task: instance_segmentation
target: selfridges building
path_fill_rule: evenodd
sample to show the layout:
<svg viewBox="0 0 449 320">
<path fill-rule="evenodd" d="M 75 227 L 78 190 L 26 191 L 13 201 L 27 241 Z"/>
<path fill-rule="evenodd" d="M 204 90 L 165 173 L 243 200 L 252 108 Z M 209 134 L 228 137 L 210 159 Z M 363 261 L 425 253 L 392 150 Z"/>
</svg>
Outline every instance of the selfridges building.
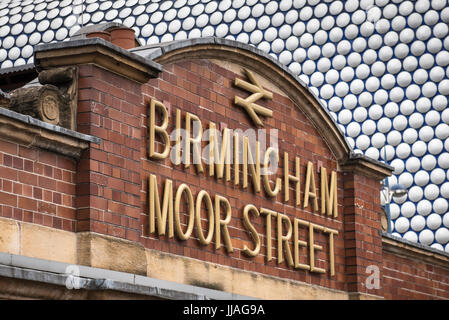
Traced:
<svg viewBox="0 0 449 320">
<path fill-rule="evenodd" d="M 4 70 L 33 63 L 33 47 L 39 44 L 70 40 L 80 28 L 107 22 L 117 22 L 133 29 L 141 47 L 170 41 L 214 36 L 233 40 L 254 46 L 277 59 L 299 78 L 321 102 L 336 122 L 355 152 L 394 166 L 394 174 L 388 180 L 389 185 L 402 184 L 407 190 L 407 195 L 394 199 L 390 205 L 392 234 L 411 241 L 449 252 L 449 215 L 448 208 L 449 188 L 449 111 L 448 107 L 449 83 L 449 3 L 445 0 L 392 1 L 380 0 L 320 1 L 316 0 L 284 0 L 280 1 L 256 0 L 186 0 L 168 1 L 134 0 L 102 1 L 0 0 L 0 67 Z"/>
</svg>

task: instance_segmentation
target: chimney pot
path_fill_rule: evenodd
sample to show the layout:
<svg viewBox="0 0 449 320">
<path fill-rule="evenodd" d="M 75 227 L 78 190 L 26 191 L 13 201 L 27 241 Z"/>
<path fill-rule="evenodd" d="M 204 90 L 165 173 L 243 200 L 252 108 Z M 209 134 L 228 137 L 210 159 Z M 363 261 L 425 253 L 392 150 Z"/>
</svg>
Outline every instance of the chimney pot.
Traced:
<svg viewBox="0 0 449 320">
<path fill-rule="evenodd" d="M 110 30 L 111 38 L 111 42 L 115 45 L 127 50 L 135 47 L 135 33 L 133 29 L 127 28 L 118 28 Z"/>
</svg>

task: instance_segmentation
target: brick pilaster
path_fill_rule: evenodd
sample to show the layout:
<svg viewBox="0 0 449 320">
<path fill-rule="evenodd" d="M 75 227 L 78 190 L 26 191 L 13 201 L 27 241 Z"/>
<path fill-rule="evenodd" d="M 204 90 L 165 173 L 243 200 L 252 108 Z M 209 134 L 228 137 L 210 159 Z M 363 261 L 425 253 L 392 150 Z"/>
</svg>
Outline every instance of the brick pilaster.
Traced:
<svg viewBox="0 0 449 320">
<path fill-rule="evenodd" d="M 142 84 L 154 77 L 162 70 L 160 65 L 116 46 L 99 38 L 85 39 L 38 46 L 35 50 L 35 64 L 41 69 L 75 65 L 79 67 L 77 122 L 77 131 L 91 135 L 102 139 L 100 143 L 91 143 L 89 149 L 84 152 L 77 166 L 76 204 L 77 232 L 90 231 L 113 236 L 138 242 L 140 237 L 140 218 L 141 206 L 140 201 L 141 179 L 140 174 L 141 170 L 140 153 L 141 140 Z"/>
<path fill-rule="evenodd" d="M 379 180 L 364 176 L 358 173 L 350 172 L 343 173 L 344 193 L 344 230 L 345 252 L 345 272 L 348 292 L 353 293 L 358 293 L 374 295 L 383 297 L 382 278 L 382 240 L 379 231 L 381 228 L 381 212 L 379 192 Z M 378 282 L 380 286 L 376 288 L 374 277 L 379 276 Z"/>
<path fill-rule="evenodd" d="M 141 230 L 139 220 L 140 213 L 141 167 L 140 158 L 141 130 L 140 116 L 142 112 L 141 93 L 141 84 L 137 82 L 93 65 L 82 65 L 79 70 L 78 131 L 102 138 L 101 144 L 92 144 L 90 149 L 83 156 L 78 165 L 77 198 L 77 212 L 78 224 L 77 231 L 91 231 L 135 241 L 139 241 Z"/>
</svg>

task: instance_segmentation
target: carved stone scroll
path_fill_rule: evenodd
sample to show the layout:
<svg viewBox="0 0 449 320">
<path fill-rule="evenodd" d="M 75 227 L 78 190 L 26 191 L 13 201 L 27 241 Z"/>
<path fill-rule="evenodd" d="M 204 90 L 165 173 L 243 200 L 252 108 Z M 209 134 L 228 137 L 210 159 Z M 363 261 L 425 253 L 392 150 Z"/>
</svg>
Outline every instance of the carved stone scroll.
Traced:
<svg viewBox="0 0 449 320">
<path fill-rule="evenodd" d="M 34 117 L 51 124 L 63 126 L 62 124 L 68 122 L 67 118 L 61 111 L 67 103 L 64 96 L 56 86 L 50 85 L 44 85 L 42 86 L 36 86 L 25 88 L 20 88 L 15 90 L 11 93 L 10 108 L 11 110 Z"/>
</svg>

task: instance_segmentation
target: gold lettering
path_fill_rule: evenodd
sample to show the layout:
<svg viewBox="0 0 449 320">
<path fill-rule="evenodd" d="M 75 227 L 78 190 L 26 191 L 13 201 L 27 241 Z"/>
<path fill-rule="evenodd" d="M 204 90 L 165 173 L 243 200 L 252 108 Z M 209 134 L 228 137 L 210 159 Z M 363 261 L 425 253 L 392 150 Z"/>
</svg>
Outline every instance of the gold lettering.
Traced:
<svg viewBox="0 0 449 320">
<path fill-rule="evenodd" d="M 199 117 L 187 111 L 185 119 L 185 142 L 181 134 L 182 118 L 180 109 L 176 109 L 175 127 L 177 131 L 175 137 L 176 143 L 173 147 L 175 154 L 170 154 L 170 137 L 167 132 L 169 114 L 164 104 L 152 98 L 149 104 L 149 157 L 153 159 L 166 159 L 169 153 L 176 166 L 183 161 L 186 169 L 193 163 L 198 174 L 208 170 L 207 176 L 213 176 L 224 181 L 231 181 L 231 161 L 234 161 L 234 176 L 232 184 L 237 187 L 240 183 L 240 164 L 243 160 L 243 171 L 242 188 L 248 189 L 248 174 L 251 174 L 251 183 L 255 192 L 261 192 L 261 175 L 260 142 L 255 140 L 254 148 L 250 148 L 249 138 L 245 135 L 241 140 L 239 134 L 227 128 L 223 129 L 221 138 L 214 122 L 209 123 L 209 133 L 209 168 L 203 168 L 201 154 L 201 144 L 203 133 L 203 128 Z M 199 242 L 203 245 L 209 245 L 215 236 L 215 249 L 218 250 L 223 245 L 228 253 L 234 252 L 229 229 L 232 218 L 232 209 L 229 201 L 224 196 L 216 195 L 213 200 L 206 190 L 201 190 L 195 200 L 187 183 L 181 183 L 174 194 L 172 179 L 166 179 L 161 197 L 156 175 L 150 174 L 148 179 L 149 187 L 148 199 L 149 203 L 149 233 L 173 238 L 175 233 L 180 240 L 189 240 L 194 229 Z M 288 267 L 324 274 L 326 270 L 315 265 L 321 261 L 316 258 L 318 250 L 323 250 L 323 246 L 315 242 L 316 232 L 321 232 L 329 237 L 329 274 L 335 276 L 335 237 L 339 231 L 296 218 L 291 219 L 285 214 L 264 208 L 258 208 L 252 204 L 246 204 L 243 209 L 243 224 L 251 239 L 244 243 L 242 250 L 246 256 L 255 257 L 260 253 L 263 240 L 256 230 L 257 224 L 250 218 L 265 216 L 266 238 L 266 254 L 268 263 L 273 259 L 273 236 L 277 238 L 277 265 L 286 262 Z M 277 171 L 268 171 L 274 161 L 279 162 L 279 150 L 269 147 L 263 156 L 263 187 L 267 196 L 275 199 L 284 187 L 284 201 L 289 202 L 290 187 L 295 190 L 295 205 L 299 206 L 303 200 L 303 207 L 307 208 L 311 202 L 313 212 L 319 210 L 314 163 L 308 161 L 305 176 L 304 199 L 301 198 L 301 188 L 300 157 L 295 157 L 294 168 L 289 172 L 289 153 L 284 152 L 283 178 L 279 176 Z M 321 214 L 334 218 L 338 217 L 338 193 L 337 172 L 332 170 L 329 175 L 326 167 L 321 167 L 320 178 Z M 276 235 L 272 234 L 272 217 L 276 217 L 277 228 Z M 304 240 L 300 240 L 300 227 L 309 229 L 305 233 Z M 307 261 L 300 261 L 300 250 L 307 251 L 302 258 Z M 187 222 L 181 224 L 181 214 L 185 214 Z M 158 119 L 161 123 L 156 125 L 156 114 L 162 115 Z M 290 247 L 290 240 L 293 244 L 293 253 Z M 207 217 L 202 217 L 204 209 Z"/>
<path fill-rule="evenodd" d="M 335 275 L 335 263 L 334 244 L 334 235 L 338 235 L 338 231 L 333 229 L 328 228 L 324 228 L 323 232 L 329 234 L 329 259 L 330 271 L 330 275 L 333 276 Z"/>
<path fill-rule="evenodd" d="M 266 150 L 264 157 L 264 172 L 265 174 L 263 176 L 264 188 L 267 193 L 270 197 L 275 197 L 280 191 L 282 182 L 280 178 L 276 178 L 275 187 L 273 191 L 271 188 L 270 183 L 268 175 L 268 168 L 269 164 L 270 156 L 273 153 L 275 156 L 276 165 L 279 161 L 279 155 L 278 150 L 272 147 L 271 147 Z M 277 169 L 277 164 L 276 167 Z"/>
<path fill-rule="evenodd" d="M 175 219 L 176 233 L 180 240 L 188 240 L 193 230 L 194 224 L 194 202 L 192 194 L 190 189 L 188 185 L 183 183 L 178 188 L 176 193 L 175 202 L 175 209 L 174 207 Z M 188 210 L 189 220 L 187 226 L 185 234 L 182 230 L 180 218 L 180 201 L 183 193 L 186 195 L 189 209 Z"/>
<path fill-rule="evenodd" d="M 335 171 L 331 171 L 330 188 L 328 182 L 327 171 L 325 167 L 321 167 L 321 213 L 323 214 L 327 213 L 328 217 L 333 214 L 333 217 L 338 217 L 338 209 L 337 180 L 337 175 Z"/>
<path fill-rule="evenodd" d="M 195 221 L 196 229 L 196 233 L 198 237 L 201 244 L 206 245 L 210 244 L 214 233 L 214 224 L 215 226 L 214 217 L 214 212 L 213 208 L 212 201 L 209 195 L 205 190 L 201 190 L 198 195 L 196 201 Z M 204 236 L 201 225 L 201 205 L 203 198 L 206 199 L 206 209 L 208 213 L 208 218 L 209 222 L 208 233 L 206 239 Z"/>
<path fill-rule="evenodd" d="M 247 188 L 248 184 L 248 165 L 252 173 L 251 174 L 252 182 L 255 192 L 260 192 L 261 188 L 260 173 L 260 142 L 258 141 L 256 142 L 255 161 L 249 146 L 248 138 L 243 136 L 244 146 L 243 181 L 243 188 Z"/>
<path fill-rule="evenodd" d="M 176 116 L 175 120 L 176 124 L 175 123 L 176 137 L 176 143 L 174 147 L 175 151 L 174 164 L 178 166 L 181 162 L 181 143 L 182 145 L 181 138 L 181 110 L 177 108 L 176 111 Z"/>
<path fill-rule="evenodd" d="M 222 136 L 221 151 L 219 150 L 219 146 L 217 134 L 217 131 L 213 122 L 210 122 L 210 131 L 209 156 L 209 175 L 212 176 L 214 175 L 214 168 L 216 165 L 216 175 L 218 179 L 223 178 L 224 170 L 225 165 L 226 167 L 226 181 L 229 181 L 231 178 L 231 150 L 230 131 L 228 128 L 224 128 Z"/>
<path fill-rule="evenodd" d="M 201 173 L 204 171 L 202 164 L 201 157 L 201 147 L 202 129 L 202 125 L 200 119 L 195 115 L 188 112 L 186 114 L 186 129 L 185 146 L 184 150 L 185 154 L 184 160 L 185 168 L 190 167 L 190 146 L 192 143 L 192 151 L 193 161 L 196 167 L 198 172 Z M 198 126 L 193 127 L 199 129 L 193 133 L 197 135 L 191 138 L 191 126 L 192 122 L 196 122 Z"/>
<path fill-rule="evenodd" d="M 240 180 L 239 171 L 239 162 L 240 164 L 239 150 L 240 142 L 239 135 L 240 134 L 236 133 L 234 135 L 234 185 L 239 185 Z"/>
<path fill-rule="evenodd" d="M 272 259 L 272 246 L 271 225 L 271 216 L 276 217 L 278 213 L 269 209 L 261 208 L 260 212 L 261 214 L 266 216 L 266 237 L 267 257 L 267 261 L 271 261 Z"/>
<path fill-rule="evenodd" d="M 299 225 L 307 227 L 309 226 L 309 222 L 305 221 L 295 218 L 294 221 L 294 255 L 295 263 L 294 267 L 298 269 L 306 270 L 310 270 L 310 265 L 300 263 L 299 260 L 299 246 L 307 247 L 307 242 L 305 241 L 299 240 Z"/>
<path fill-rule="evenodd" d="M 243 248 L 243 252 L 249 256 L 253 257 L 259 254 L 260 250 L 260 246 L 261 246 L 259 234 L 258 234 L 256 229 L 255 228 L 251 223 L 249 217 L 249 212 L 251 212 L 257 216 L 257 218 L 260 214 L 256 207 L 255 206 L 251 204 L 247 204 L 244 208 L 243 212 L 244 222 L 245 227 L 247 228 L 250 233 L 253 240 L 254 245 L 254 249 L 252 250 L 248 248 L 245 243 Z"/>
<path fill-rule="evenodd" d="M 307 165 L 306 180 L 305 187 L 304 204 L 304 208 L 308 207 L 309 202 L 309 198 L 313 198 L 313 211 L 319 210 L 318 209 L 318 204 L 316 187 L 314 171 L 313 163 L 309 161 Z"/>
<path fill-rule="evenodd" d="M 150 233 L 155 233 L 155 218 L 157 222 L 158 235 L 165 235 L 166 231 L 167 218 L 168 216 L 168 222 L 169 228 L 168 237 L 171 238 L 174 236 L 173 221 L 173 199 L 172 180 L 166 179 L 164 188 L 162 210 L 161 209 L 158 190 L 157 185 L 157 180 L 155 175 L 151 174 L 149 178 L 149 221 Z"/>
<path fill-rule="evenodd" d="M 320 226 L 316 225 L 312 223 L 309 223 L 309 251 L 310 267 L 310 271 L 313 272 L 321 273 L 325 273 L 325 270 L 321 268 L 316 267 L 315 264 L 315 250 L 322 250 L 322 246 L 314 243 L 314 229 L 321 230 L 321 232 L 324 228 Z"/>
<path fill-rule="evenodd" d="M 229 201 L 224 197 L 216 194 L 215 199 L 215 235 L 216 249 L 219 249 L 221 245 L 221 231 L 223 232 L 223 236 L 226 248 L 228 252 L 233 252 L 233 248 L 232 245 L 231 240 L 227 226 L 231 220 L 231 207 Z M 224 204 L 226 209 L 225 212 L 225 219 L 221 220 L 221 204 Z"/>
<path fill-rule="evenodd" d="M 287 262 L 289 266 L 294 266 L 290 247 L 288 242 L 291 238 L 292 234 L 292 225 L 290 219 L 285 214 L 277 213 L 277 234 L 278 256 L 278 264 L 280 264 L 284 261 L 283 254 L 284 248 L 285 250 Z M 288 228 L 287 234 L 283 236 L 282 227 L 283 221 L 287 222 Z"/>
<path fill-rule="evenodd" d="M 156 159 L 164 159 L 169 155 L 170 141 L 169 136 L 166 130 L 168 126 L 168 112 L 165 106 L 160 102 L 154 99 L 151 99 L 150 106 L 150 110 L 149 139 L 149 157 Z M 155 151 L 155 142 L 156 144 L 155 136 L 157 132 L 162 138 L 164 146 L 162 153 Z M 156 107 L 160 110 L 162 114 L 162 124 L 159 126 L 156 125 Z"/>
<path fill-rule="evenodd" d="M 215 167 L 214 146 L 216 143 L 216 133 L 215 135 L 216 130 L 216 126 L 214 122 L 210 122 L 209 125 L 209 176 L 213 176 L 215 173 Z"/>
<path fill-rule="evenodd" d="M 289 201 L 289 182 L 291 181 L 296 182 L 295 186 L 296 196 L 296 206 L 300 206 L 300 159 L 297 157 L 295 157 L 295 175 L 290 175 L 289 172 L 289 164 L 288 153 L 284 151 L 284 201 L 287 202 Z"/>
</svg>

